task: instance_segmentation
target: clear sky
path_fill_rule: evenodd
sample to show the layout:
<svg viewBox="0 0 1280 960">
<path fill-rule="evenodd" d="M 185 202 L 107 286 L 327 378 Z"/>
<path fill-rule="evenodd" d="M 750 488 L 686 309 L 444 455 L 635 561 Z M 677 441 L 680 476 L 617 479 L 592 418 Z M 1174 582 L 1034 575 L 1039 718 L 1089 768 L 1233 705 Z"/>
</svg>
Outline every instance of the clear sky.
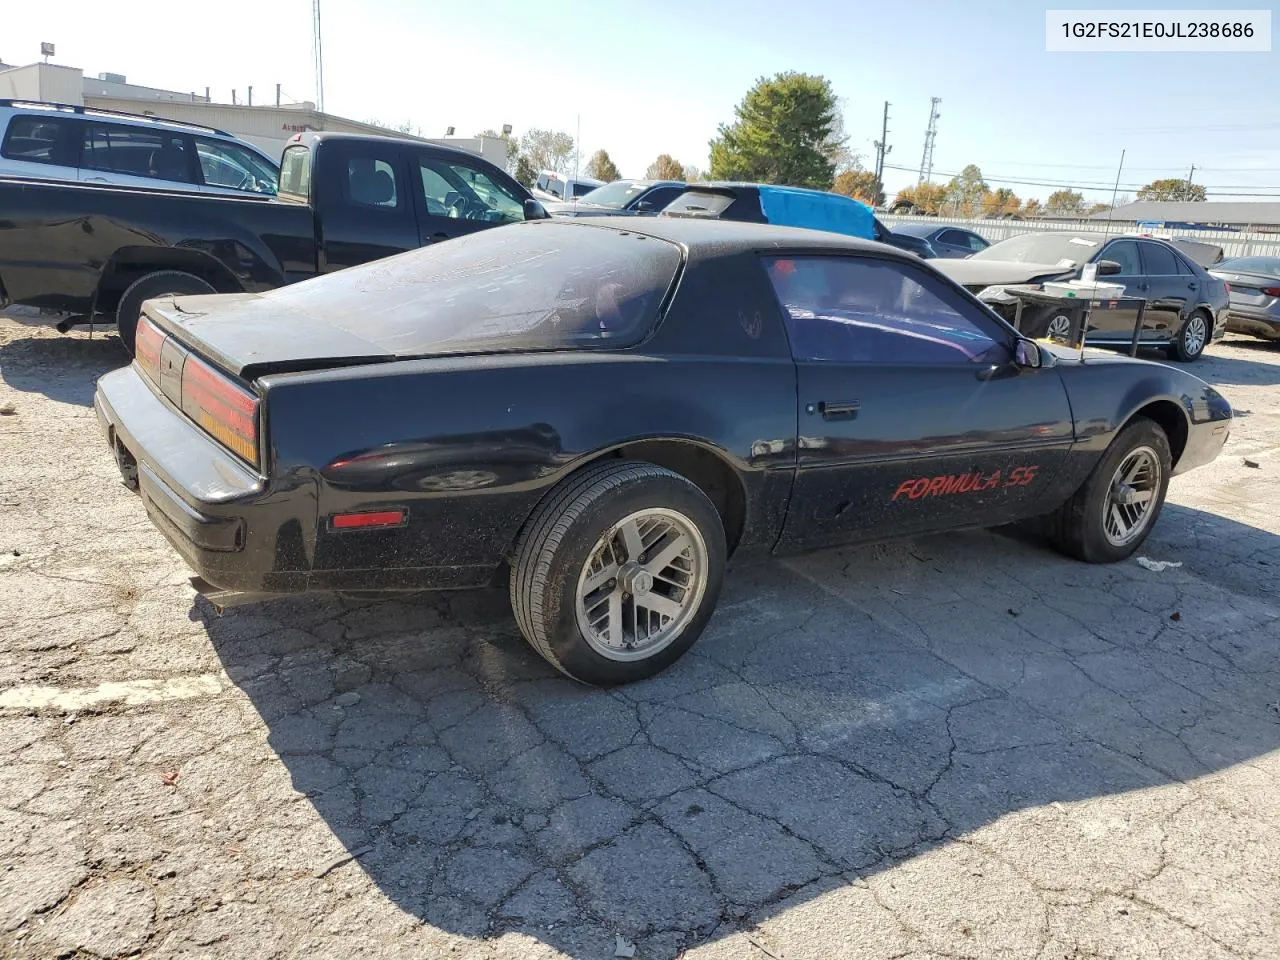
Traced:
<svg viewBox="0 0 1280 960">
<path fill-rule="evenodd" d="M 789 69 L 824 74 L 840 97 L 851 144 L 871 167 L 885 99 L 890 101 L 889 163 L 910 169 L 885 173 L 889 193 L 916 180 L 931 96 L 942 97 L 934 167 L 936 180 L 976 162 L 990 183 L 1044 199 L 1055 186 L 1005 182 L 1019 180 L 1085 186 L 1088 200 L 1109 198 L 1122 148 L 1127 151 L 1121 194 L 1157 177 L 1185 176 L 1193 163 L 1196 182 L 1209 186 L 1211 198 L 1250 191 L 1280 199 L 1280 72 L 1276 54 L 1052 54 L 1044 52 L 1044 4 L 1026 2 L 817 0 L 689 0 L 510 2 L 503 0 L 322 0 L 326 110 L 350 118 L 415 123 L 429 136 L 473 134 L 487 127 L 552 127 L 574 134 L 580 118 L 583 157 L 604 146 L 625 176 L 639 176 L 662 151 L 706 169 L 708 141 L 757 77 Z M 35 61 L 41 40 L 57 43 L 56 63 L 125 74 L 131 83 L 202 92 L 207 85 L 219 101 L 254 84 L 256 99 L 269 100 L 278 81 L 294 100 L 314 99 L 310 0 L 221 0 L 215 5 L 100 0 L 8 0 L 0 29 L 0 59 L 13 65 Z M 1054 1 L 1054 8 L 1095 8 L 1106 4 Z M 1246 6 L 1198 1 L 1189 7 Z"/>
</svg>

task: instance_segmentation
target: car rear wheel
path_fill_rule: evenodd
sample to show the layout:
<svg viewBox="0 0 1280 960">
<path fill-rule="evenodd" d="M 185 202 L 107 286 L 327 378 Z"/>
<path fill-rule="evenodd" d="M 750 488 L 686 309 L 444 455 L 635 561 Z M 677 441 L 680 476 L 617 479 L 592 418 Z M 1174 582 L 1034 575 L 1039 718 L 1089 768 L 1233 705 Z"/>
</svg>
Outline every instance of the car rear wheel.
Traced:
<svg viewBox="0 0 1280 960">
<path fill-rule="evenodd" d="M 194 295 L 216 293 L 214 287 L 195 275 L 180 271 L 158 271 L 146 275 L 137 280 L 126 289 L 117 305 L 116 324 L 121 343 L 129 354 L 133 356 L 136 331 L 143 304 L 146 300 L 171 295 Z"/>
<path fill-rule="evenodd" d="M 643 679 L 663 670 L 692 647 L 713 613 L 723 578 L 727 550 L 722 522 L 714 505 L 696 485 L 670 470 L 643 462 L 610 461 L 592 466 L 569 479 L 542 504 L 526 526 L 518 542 L 510 580 L 511 600 L 517 623 L 528 642 L 558 670 L 586 684 L 613 685 Z"/>
<path fill-rule="evenodd" d="M 1193 362 L 1199 358 L 1208 344 L 1210 332 L 1209 321 L 1203 313 L 1198 312 L 1191 315 L 1183 325 L 1174 342 L 1168 349 L 1169 358 L 1183 362 Z"/>
<path fill-rule="evenodd" d="M 1049 537 L 1060 550 L 1080 560 L 1093 563 L 1117 562 L 1131 556 L 1143 543 L 1153 527 L 1163 506 L 1171 473 L 1171 452 L 1166 434 L 1160 426 L 1145 418 L 1136 418 L 1118 434 L 1079 490 L 1059 509 L 1045 518 Z"/>
<path fill-rule="evenodd" d="M 1028 319 L 1023 319 L 1022 332 L 1024 336 L 1034 339 L 1047 338 L 1065 341 L 1069 341 L 1071 332 L 1071 318 L 1067 313 L 1060 311 L 1057 307 L 1049 306 L 1038 311 Z"/>
</svg>

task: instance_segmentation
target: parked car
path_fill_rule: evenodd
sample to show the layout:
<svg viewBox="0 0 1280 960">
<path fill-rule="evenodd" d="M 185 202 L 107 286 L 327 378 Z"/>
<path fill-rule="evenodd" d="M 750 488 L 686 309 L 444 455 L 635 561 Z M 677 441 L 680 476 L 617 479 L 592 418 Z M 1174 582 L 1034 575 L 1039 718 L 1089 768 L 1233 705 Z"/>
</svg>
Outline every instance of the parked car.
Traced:
<svg viewBox="0 0 1280 960">
<path fill-rule="evenodd" d="M 937 260 L 937 268 L 1013 320 L 1015 299 L 1003 291 L 1003 286 L 1078 278 L 1084 263 L 1098 263 L 1098 278 L 1124 286 L 1127 296 L 1147 300 L 1140 346 L 1165 348 L 1170 358 L 1186 362 L 1196 360 L 1211 341 L 1220 339 L 1224 332 L 1228 302 L 1227 287 L 1169 242 L 1153 238 L 1055 230 L 1029 233 L 998 242 L 964 260 Z M 1086 340 L 1094 346 L 1129 346 L 1137 316 L 1137 308 L 1095 312 Z M 1025 309 L 1020 327 L 1031 337 L 1066 338 L 1072 323 L 1068 313 L 1052 307 Z"/>
<path fill-rule="evenodd" d="M 580 198 L 595 189 L 603 185 L 603 181 L 584 176 L 572 177 L 550 170 L 544 170 L 539 173 L 531 192 L 533 196 L 543 202 L 570 202 Z"/>
<path fill-rule="evenodd" d="M 23 177 L 244 196 L 272 196 L 276 189 L 279 166 L 258 148 L 223 131 L 192 124 L 80 106 L 0 99 L 0 177 Z"/>
<path fill-rule="evenodd" d="M 144 300 L 167 294 L 255 292 L 506 223 L 547 216 L 527 191 L 499 168 L 472 154 L 417 141 L 327 133 L 297 134 L 285 149 L 277 199 L 258 201 L 147 190 L 19 180 L 0 180 L 0 302 L 37 306 L 72 314 L 59 328 L 101 320 L 115 326 L 126 349 L 132 351 L 135 325 Z"/>
<path fill-rule="evenodd" d="M 1273 341 L 1280 340 L 1280 257 L 1251 256 L 1226 259 L 1213 266 L 1209 274 L 1226 283 L 1229 297 L 1229 304 L 1225 326 L 1226 331 L 1250 335 Z"/>
<path fill-rule="evenodd" d="M 803 227 L 834 232 L 865 239 L 874 239 L 927 258 L 932 254 L 927 243 L 918 238 L 894 234 L 877 219 L 870 207 L 850 197 L 826 191 L 761 184 L 715 182 L 688 185 L 685 191 L 661 211 L 664 216 L 691 217 Z"/>
<path fill-rule="evenodd" d="M 147 302 L 134 364 L 100 378 L 94 403 L 126 483 L 138 491 L 154 523 L 198 574 L 195 583 L 216 606 L 303 591 L 402 591 L 475 587 L 506 577 L 517 623 L 532 646 L 562 672 L 587 683 L 615 684 L 647 677 L 672 663 L 693 644 L 713 613 L 730 553 L 739 561 L 845 543 L 1042 517 L 1056 546 L 1087 563 L 1118 561 L 1137 551 L 1157 519 L 1170 477 L 1215 459 L 1228 435 L 1232 409 L 1216 390 L 1183 370 L 1125 357 L 1085 362 L 1069 349 L 1027 341 L 966 292 L 908 253 L 832 233 L 678 217 L 555 219 L 489 231 L 261 294 L 169 298 Z"/>
<path fill-rule="evenodd" d="M 684 181 L 617 180 L 598 187 L 584 194 L 578 200 L 567 202 L 549 202 L 544 205 L 549 213 L 553 216 L 651 215 L 658 213 L 688 187 Z"/>
<path fill-rule="evenodd" d="M 935 257 L 963 259 L 990 246 L 989 242 L 975 232 L 956 227 L 926 223 L 902 223 L 891 228 L 895 234 L 917 237 L 925 241 Z"/>
</svg>

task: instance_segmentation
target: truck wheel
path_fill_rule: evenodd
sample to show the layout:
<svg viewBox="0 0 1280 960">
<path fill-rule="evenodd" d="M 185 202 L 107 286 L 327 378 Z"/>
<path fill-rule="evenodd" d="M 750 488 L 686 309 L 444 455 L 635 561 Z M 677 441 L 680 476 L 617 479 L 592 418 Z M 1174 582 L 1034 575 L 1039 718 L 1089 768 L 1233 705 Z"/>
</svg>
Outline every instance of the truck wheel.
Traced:
<svg viewBox="0 0 1280 960">
<path fill-rule="evenodd" d="M 1167 350 L 1168 358 L 1182 362 L 1192 362 L 1200 357 L 1208 343 L 1211 332 L 1211 323 L 1202 312 L 1196 312 L 1189 317 L 1182 327 L 1173 343 Z"/>
<path fill-rule="evenodd" d="M 1056 511 L 1045 518 L 1049 538 L 1063 552 L 1085 562 L 1096 563 L 1116 562 L 1131 556 L 1144 542 L 1156 522 L 1164 502 L 1171 473 L 1171 452 L 1166 434 L 1160 426 L 1147 418 L 1136 418 L 1117 435 L 1078 491 Z"/>
<path fill-rule="evenodd" d="M 116 310 L 116 326 L 122 344 L 131 356 L 134 352 L 134 343 L 137 324 L 141 313 L 142 305 L 146 300 L 167 295 L 191 295 L 216 293 L 215 289 L 199 277 L 180 271 L 159 271 L 145 275 L 129 286 L 121 297 Z"/>
<path fill-rule="evenodd" d="M 693 645 L 713 613 L 721 587 L 727 552 L 723 525 L 715 506 L 697 486 L 672 471 L 644 462 L 610 461 L 589 467 L 568 480 L 538 507 L 519 538 L 510 579 L 511 604 L 523 636 L 543 657 L 564 674 L 587 684 L 612 685 L 643 679 L 666 669 Z"/>
</svg>

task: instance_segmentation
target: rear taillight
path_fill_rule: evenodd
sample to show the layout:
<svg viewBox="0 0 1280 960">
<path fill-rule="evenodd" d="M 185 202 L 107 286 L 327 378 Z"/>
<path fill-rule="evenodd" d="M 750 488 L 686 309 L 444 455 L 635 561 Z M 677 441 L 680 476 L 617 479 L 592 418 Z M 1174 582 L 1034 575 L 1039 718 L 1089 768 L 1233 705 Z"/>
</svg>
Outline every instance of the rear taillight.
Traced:
<svg viewBox="0 0 1280 960">
<path fill-rule="evenodd" d="M 192 354 L 187 357 L 182 373 L 181 404 L 182 411 L 209 434 L 229 449 L 251 464 L 258 465 L 258 398 L 234 383 Z"/>
<path fill-rule="evenodd" d="M 1262 288 L 1262 293 L 1273 297 L 1280 297 L 1280 287 L 1273 287 Z"/>
<path fill-rule="evenodd" d="M 142 315 L 139 319 L 135 333 L 135 359 L 141 369 L 155 383 L 160 383 L 160 361 L 163 345 L 167 335 L 154 326 L 146 316 Z"/>
</svg>

